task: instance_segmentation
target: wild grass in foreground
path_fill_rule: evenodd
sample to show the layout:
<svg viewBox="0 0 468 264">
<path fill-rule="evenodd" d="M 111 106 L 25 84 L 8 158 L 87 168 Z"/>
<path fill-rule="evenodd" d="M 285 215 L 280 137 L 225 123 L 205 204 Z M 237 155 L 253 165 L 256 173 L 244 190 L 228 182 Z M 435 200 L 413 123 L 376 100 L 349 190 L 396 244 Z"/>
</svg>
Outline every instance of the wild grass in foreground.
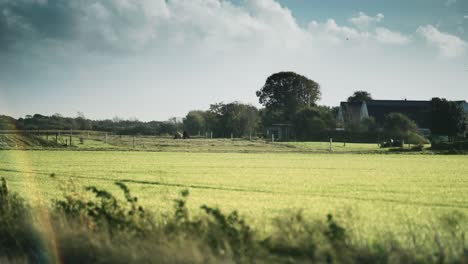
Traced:
<svg viewBox="0 0 468 264">
<path fill-rule="evenodd" d="M 356 243 L 349 231 L 344 229 L 330 214 L 322 221 L 305 219 L 300 212 L 288 214 L 275 220 L 273 229 L 267 237 L 261 237 L 236 211 L 226 214 L 217 209 L 204 205 L 199 209 L 204 213 L 193 218 L 186 205 L 189 192 L 184 190 L 175 202 L 172 215 L 156 216 L 144 209 L 124 183 L 116 182 L 117 186 L 123 191 L 124 199 L 118 199 L 108 192 L 91 186 L 82 191 L 78 188 L 72 186 L 63 199 L 55 201 L 49 215 L 52 237 L 44 237 L 44 227 L 33 212 L 37 212 L 37 208 L 31 208 L 17 195 L 10 193 L 5 179 L 2 179 L 0 190 L 0 262 L 54 263 L 58 260 L 64 263 L 256 263 L 453 263 L 468 263 L 468 248 L 465 242 L 465 231 L 456 228 L 463 217 L 453 215 L 447 218 L 446 225 L 441 225 L 439 230 L 434 230 L 433 247 L 418 247 L 418 241 L 414 241 L 414 247 L 403 247 L 390 237 L 382 237 L 380 241 L 365 243 Z"/>
</svg>

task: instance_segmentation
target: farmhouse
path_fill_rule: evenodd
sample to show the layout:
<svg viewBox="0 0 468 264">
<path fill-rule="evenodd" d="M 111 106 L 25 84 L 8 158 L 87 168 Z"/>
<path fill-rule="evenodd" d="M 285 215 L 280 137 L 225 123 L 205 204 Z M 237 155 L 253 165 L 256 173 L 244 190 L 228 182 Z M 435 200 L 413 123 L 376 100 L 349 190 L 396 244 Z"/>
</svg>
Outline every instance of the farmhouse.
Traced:
<svg viewBox="0 0 468 264">
<path fill-rule="evenodd" d="M 374 118 L 377 124 L 383 125 L 385 118 L 385 116 L 393 112 L 401 113 L 407 116 L 411 119 L 414 120 L 420 129 L 424 130 L 430 128 L 430 121 L 431 101 L 400 100 L 367 100 L 369 101 L 357 102 L 341 102 L 338 114 L 337 119 L 340 124 L 349 123 L 358 123 L 363 120 L 370 117 Z M 464 101 L 456 101 L 464 110 L 468 115 L 468 102 Z"/>
</svg>

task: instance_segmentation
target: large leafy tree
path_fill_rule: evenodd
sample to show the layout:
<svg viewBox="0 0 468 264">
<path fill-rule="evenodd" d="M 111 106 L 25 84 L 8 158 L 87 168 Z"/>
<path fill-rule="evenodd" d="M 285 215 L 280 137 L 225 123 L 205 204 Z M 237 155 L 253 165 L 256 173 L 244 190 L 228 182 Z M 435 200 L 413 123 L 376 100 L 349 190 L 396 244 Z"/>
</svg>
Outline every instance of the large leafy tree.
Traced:
<svg viewBox="0 0 468 264">
<path fill-rule="evenodd" d="M 305 107 L 314 106 L 317 100 L 320 99 L 320 85 L 316 82 L 307 78 L 307 77 L 291 72 L 280 72 L 274 74 L 267 78 L 266 82 L 260 90 L 256 92 L 257 97 L 259 97 L 259 102 L 271 111 L 282 111 L 284 114 L 284 119 L 290 120 L 294 114 L 301 108 Z"/>
<path fill-rule="evenodd" d="M 350 102 L 360 102 L 372 100 L 372 97 L 370 93 L 366 91 L 362 91 L 363 90 L 359 91 L 355 91 L 352 96 L 348 97 L 347 101 Z"/>
<path fill-rule="evenodd" d="M 458 103 L 439 98 L 432 98 L 431 103 L 431 130 L 433 134 L 444 135 L 449 136 L 450 141 L 453 141 L 456 136 L 460 134 L 463 134 L 466 128 L 466 116 L 462 107 Z"/>
</svg>

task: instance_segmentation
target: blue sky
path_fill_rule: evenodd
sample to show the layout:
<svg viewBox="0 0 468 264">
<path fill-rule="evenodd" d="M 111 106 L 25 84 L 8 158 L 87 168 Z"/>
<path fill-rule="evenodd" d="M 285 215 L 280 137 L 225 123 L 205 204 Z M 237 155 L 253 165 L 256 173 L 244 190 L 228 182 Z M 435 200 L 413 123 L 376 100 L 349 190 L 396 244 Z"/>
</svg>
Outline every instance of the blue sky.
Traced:
<svg viewBox="0 0 468 264">
<path fill-rule="evenodd" d="M 280 0 L 278 2 L 290 9 L 300 24 L 305 25 L 312 20 L 325 20 L 329 18 L 334 18 L 337 22 L 342 23 L 347 22 L 348 18 L 355 16 L 358 12 L 363 12 L 370 14 L 384 13 L 386 18 L 385 24 L 393 28 L 406 32 L 414 31 L 419 26 L 425 24 L 440 24 L 440 28 L 446 31 L 454 33 L 457 29 L 458 24 L 462 21 L 461 25 L 466 29 L 468 25 L 468 21 L 463 21 L 464 17 L 468 11 L 468 1 L 464 0 L 453 1 L 441 0 L 351 0 L 346 1 L 340 0 L 329 0 L 325 1 L 317 0 Z M 235 0 L 236 3 L 241 4 L 245 0 Z"/>
<path fill-rule="evenodd" d="M 320 104 L 335 106 L 356 90 L 368 90 L 377 99 L 429 99 L 434 96 L 468 100 L 468 0 L 326 0 L 235 0 L 231 1 L 209 0 L 0 0 L 0 113 L 17 117 L 35 113 L 75 116 L 79 110 L 89 117 L 102 119 L 116 116 L 146 120 L 164 120 L 174 116 L 182 117 L 191 109 L 207 109 L 210 103 L 235 100 L 258 105 L 255 95 L 270 74 L 280 71 L 295 71 L 320 83 L 323 95 Z"/>
</svg>

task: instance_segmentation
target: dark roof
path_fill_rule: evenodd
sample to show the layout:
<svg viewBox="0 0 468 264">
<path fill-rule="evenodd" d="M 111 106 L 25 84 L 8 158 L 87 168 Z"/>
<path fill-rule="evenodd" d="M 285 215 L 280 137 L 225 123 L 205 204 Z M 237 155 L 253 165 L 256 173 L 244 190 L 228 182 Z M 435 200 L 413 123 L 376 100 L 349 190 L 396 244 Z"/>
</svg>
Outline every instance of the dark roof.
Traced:
<svg viewBox="0 0 468 264">
<path fill-rule="evenodd" d="M 424 101 L 402 100 L 370 100 L 366 102 L 369 116 L 373 117 L 377 123 L 383 124 L 386 116 L 391 113 L 400 113 L 405 115 L 416 122 L 419 127 L 429 127 L 430 123 L 430 101 Z"/>
<path fill-rule="evenodd" d="M 395 106 L 415 107 L 425 107 L 430 106 L 430 101 L 416 100 L 370 100 L 365 102 L 367 105 L 386 106 L 392 106 L 397 107 Z"/>
</svg>

